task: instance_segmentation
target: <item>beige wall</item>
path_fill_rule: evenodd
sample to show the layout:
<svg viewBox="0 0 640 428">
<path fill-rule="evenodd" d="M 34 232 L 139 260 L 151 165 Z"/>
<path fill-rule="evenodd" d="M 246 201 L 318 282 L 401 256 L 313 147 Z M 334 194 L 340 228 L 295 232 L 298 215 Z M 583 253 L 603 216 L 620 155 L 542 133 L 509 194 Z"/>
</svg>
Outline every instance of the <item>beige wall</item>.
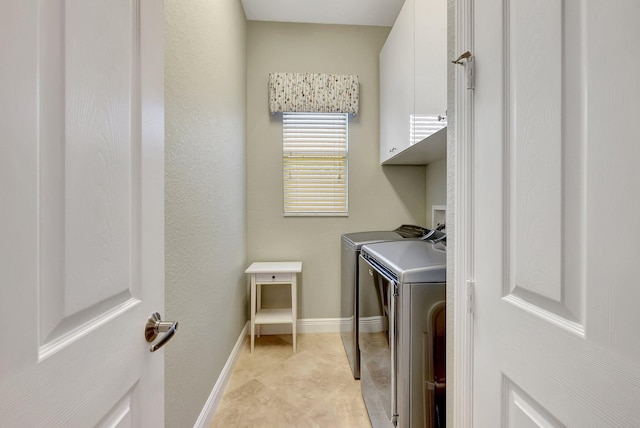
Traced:
<svg viewBox="0 0 640 428">
<path fill-rule="evenodd" d="M 447 201 L 447 197 L 446 193 L 447 187 L 447 162 L 445 158 L 441 160 L 430 164 L 426 166 L 426 223 L 427 227 L 435 227 L 432 223 L 432 205 L 446 205 Z"/>
<path fill-rule="evenodd" d="M 379 163 L 379 99 L 378 56 L 389 30 L 385 27 L 321 25 L 261 22 L 249 21 L 247 27 L 247 189 L 248 261 L 299 260 L 303 262 L 303 271 L 298 300 L 299 318 L 336 318 L 340 316 L 340 236 L 344 233 L 368 230 L 390 230 L 404 223 L 425 224 L 425 168 L 401 166 L 381 167 Z M 281 115 L 270 116 L 268 112 L 267 85 L 269 72 L 317 72 L 358 74 L 360 79 L 360 114 L 349 121 L 349 217 L 282 217 L 282 176 L 281 167 L 282 145 Z M 266 304 L 277 305 L 287 300 L 284 294 L 273 293 Z"/>
<path fill-rule="evenodd" d="M 166 312 L 162 318 L 180 321 L 178 332 L 166 348 L 165 365 L 165 414 L 167 427 L 189 427 L 194 425 L 245 323 L 246 291 L 244 271 L 246 260 L 245 148 L 246 106 L 246 22 L 240 0 L 165 0 L 165 48 L 166 220 Z"/>
</svg>

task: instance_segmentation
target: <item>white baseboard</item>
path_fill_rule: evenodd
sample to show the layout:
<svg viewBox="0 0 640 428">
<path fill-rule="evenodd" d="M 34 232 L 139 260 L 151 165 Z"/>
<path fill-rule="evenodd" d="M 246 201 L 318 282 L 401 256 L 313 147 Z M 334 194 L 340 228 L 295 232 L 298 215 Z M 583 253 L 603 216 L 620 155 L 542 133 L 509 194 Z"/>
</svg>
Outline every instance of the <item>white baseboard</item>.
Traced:
<svg viewBox="0 0 640 428">
<path fill-rule="evenodd" d="M 387 321 L 385 317 L 381 316 L 373 316 L 371 317 L 364 317 L 360 318 L 360 331 L 364 333 L 370 333 L 381 332 L 386 330 Z"/>
<path fill-rule="evenodd" d="M 339 318 L 322 318 L 318 319 L 297 319 L 297 334 L 314 333 L 338 333 L 342 331 L 342 329 L 348 325 L 348 320 Z M 292 334 L 292 326 L 289 324 L 265 324 L 267 325 L 259 325 L 261 334 L 265 335 Z"/>
<path fill-rule="evenodd" d="M 227 386 L 245 340 L 250 333 L 250 323 L 247 321 L 215 384 L 193 428 L 205 428 L 209 427 Z M 350 328 L 351 318 L 321 318 L 319 319 L 298 319 L 297 324 L 297 334 L 324 333 L 339 333 Z M 381 315 L 372 317 L 361 318 L 360 323 L 361 330 L 368 333 L 384 331 L 386 320 Z M 283 324 L 275 324 L 271 325 L 261 325 L 261 335 L 291 334 L 292 330 L 291 325 Z"/>
<path fill-rule="evenodd" d="M 235 365 L 240 354 L 241 349 L 250 331 L 249 328 L 250 324 L 248 321 L 244 327 L 216 382 L 197 420 L 194 425 L 194 428 L 205 428 L 210 426 L 216 411 L 233 372 Z"/>
<path fill-rule="evenodd" d="M 349 330 L 351 326 L 351 318 L 322 318 L 318 319 L 299 319 L 297 322 L 297 334 L 314 333 L 339 333 L 342 331 Z M 365 333 L 380 332 L 385 330 L 386 321 L 384 317 L 380 316 L 375 316 L 360 319 L 360 327 Z M 291 334 L 292 329 L 290 324 L 269 324 L 260 326 L 261 334 L 266 335 Z"/>
</svg>

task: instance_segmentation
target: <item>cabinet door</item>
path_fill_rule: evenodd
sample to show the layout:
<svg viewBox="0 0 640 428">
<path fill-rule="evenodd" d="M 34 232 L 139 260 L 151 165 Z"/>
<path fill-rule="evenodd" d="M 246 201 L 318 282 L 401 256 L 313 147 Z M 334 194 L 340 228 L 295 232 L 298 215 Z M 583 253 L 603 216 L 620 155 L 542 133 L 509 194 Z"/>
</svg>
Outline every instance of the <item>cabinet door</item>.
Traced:
<svg viewBox="0 0 640 428">
<path fill-rule="evenodd" d="M 445 116 L 447 107 L 447 61 L 446 57 L 447 43 L 447 0 L 415 0 L 415 80 L 414 85 L 415 91 L 414 130 L 415 142 L 417 142 L 446 124 L 442 122 L 438 123 L 438 115 Z"/>
<path fill-rule="evenodd" d="M 410 117 L 414 110 L 414 0 L 406 0 L 380 54 L 380 163 L 385 161 L 408 147 L 410 142 Z"/>
</svg>

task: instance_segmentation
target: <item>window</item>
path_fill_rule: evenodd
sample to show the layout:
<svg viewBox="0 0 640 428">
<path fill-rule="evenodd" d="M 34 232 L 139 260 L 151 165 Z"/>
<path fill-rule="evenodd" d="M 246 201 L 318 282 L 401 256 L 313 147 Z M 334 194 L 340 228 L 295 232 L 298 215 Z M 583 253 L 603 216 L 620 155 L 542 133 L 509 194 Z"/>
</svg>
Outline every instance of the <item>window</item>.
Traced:
<svg viewBox="0 0 640 428">
<path fill-rule="evenodd" d="M 283 113 L 283 177 L 284 199 L 284 216 L 292 215 L 344 216 L 348 215 L 348 164 L 347 160 L 348 150 L 348 115 L 344 113 Z"/>
<path fill-rule="evenodd" d="M 448 125 L 445 117 L 438 115 L 416 114 L 410 114 L 410 145 L 416 144 L 426 138 Z"/>
</svg>

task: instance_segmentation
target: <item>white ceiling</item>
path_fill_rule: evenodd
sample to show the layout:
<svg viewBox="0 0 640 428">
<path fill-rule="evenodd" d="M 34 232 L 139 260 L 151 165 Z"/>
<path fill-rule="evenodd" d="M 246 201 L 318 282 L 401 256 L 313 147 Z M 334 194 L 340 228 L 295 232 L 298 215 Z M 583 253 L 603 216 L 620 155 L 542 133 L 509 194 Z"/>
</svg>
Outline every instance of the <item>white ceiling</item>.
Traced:
<svg viewBox="0 0 640 428">
<path fill-rule="evenodd" d="M 289 22 L 358 25 L 392 26 L 405 0 L 242 0 L 247 20 Z"/>
</svg>

